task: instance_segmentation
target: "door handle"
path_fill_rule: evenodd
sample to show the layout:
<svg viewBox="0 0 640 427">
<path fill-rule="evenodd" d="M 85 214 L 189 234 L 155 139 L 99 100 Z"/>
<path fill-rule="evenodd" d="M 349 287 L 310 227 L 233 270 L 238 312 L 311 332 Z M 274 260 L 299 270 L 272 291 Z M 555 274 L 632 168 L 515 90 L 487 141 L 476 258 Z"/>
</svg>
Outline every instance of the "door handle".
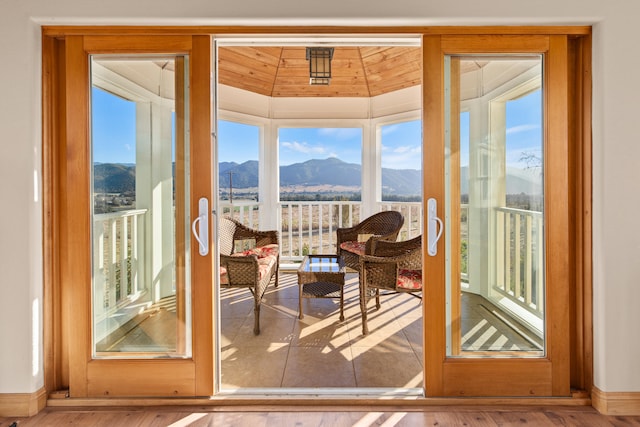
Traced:
<svg viewBox="0 0 640 427">
<path fill-rule="evenodd" d="M 437 256 L 437 243 L 441 237 L 444 229 L 442 220 L 437 215 L 437 202 L 435 198 L 429 198 L 427 204 L 427 251 L 429 256 Z"/>
<path fill-rule="evenodd" d="M 209 251 L 208 224 L 209 207 L 208 206 L 208 199 L 204 197 L 199 199 L 198 207 L 199 205 L 199 214 L 192 224 L 192 232 L 199 245 L 199 254 L 202 256 L 206 256 Z"/>
</svg>

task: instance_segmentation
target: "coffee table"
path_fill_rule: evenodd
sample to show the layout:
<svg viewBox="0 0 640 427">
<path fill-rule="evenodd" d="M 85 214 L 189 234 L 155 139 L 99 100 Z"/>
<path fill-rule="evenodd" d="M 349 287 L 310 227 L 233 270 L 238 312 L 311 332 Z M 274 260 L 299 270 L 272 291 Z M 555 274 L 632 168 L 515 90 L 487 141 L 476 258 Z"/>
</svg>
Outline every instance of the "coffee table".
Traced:
<svg viewBox="0 0 640 427">
<path fill-rule="evenodd" d="M 303 298 L 340 298 L 340 321 L 344 321 L 344 294 L 345 272 L 345 265 L 342 257 L 334 254 L 328 255 L 313 254 L 305 256 L 301 265 L 298 270 L 299 300 L 299 319 L 303 319 L 304 316 L 302 306 Z"/>
</svg>

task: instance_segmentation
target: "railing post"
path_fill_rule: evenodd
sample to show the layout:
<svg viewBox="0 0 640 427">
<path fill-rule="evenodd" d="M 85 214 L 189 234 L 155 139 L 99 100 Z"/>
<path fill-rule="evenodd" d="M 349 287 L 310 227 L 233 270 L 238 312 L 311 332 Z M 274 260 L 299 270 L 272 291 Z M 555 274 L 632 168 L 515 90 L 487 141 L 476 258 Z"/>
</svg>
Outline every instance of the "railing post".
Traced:
<svg viewBox="0 0 640 427">
<path fill-rule="evenodd" d="M 117 255 L 117 221 L 114 217 L 109 220 L 109 247 L 110 247 L 108 260 L 109 272 L 109 279 L 107 295 L 108 301 L 108 309 L 111 310 L 116 306 L 117 299 L 116 292 L 116 287 L 117 277 L 116 273 Z"/>
<path fill-rule="evenodd" d="M 94 325 L 97 324 L 96 319 L 100 319 L 104 316 L 105 310 L 105 264 L 104 260 L 105 254 L 104 248 L 105 234 L 105 224 L 103 220 L 94 221 L 93 231 L 94 229 L 94 261 L 93 284 L 93 295 Z M 96 338 L 101 337 L 102 331 L 95 330 Z"/>
<path fill-rule="evenodd" d="M 136 294 L 139 290 L 139 275 L 138 268 L 139 264 L 138 255 L 139 246 L 138 237 L 138 226 L 139 216 L 137 215 L 132 216 L 131 243 L 131 288 L 132 293 Z"/>
<path fill-rule="evenodd" d="M 543 237 L 543 218 L 541 215 L 536 222 L 537 248 L 536 247 L 538 266 L 535 283 L 536 289 L 536 307 L 539 313 L 542 314 L 545 306 L 544 301 L 544 276 Z"/>
<path fill-rule="evenodd" d="M 120 265 L 120 300 L 130 295 L 128 271 L 127 265 L 128 263 L 128 250 L 129 246 L 128 231 L 128 217 L 124 215 L 121 219 L 120 251 L 121 256 Z"/>
<path fill-rule="evenodd" d="M 334 242 L 333 237 L 334 233 L 334 229 L 333 214 L 334 209 L 333 207 L 333 203 L 328 204 L 328 221 L 329 245 L 330 249 L 333 246 Z M 336 252 L 337 254 L 337 250 L 336 248 Z"/>
<path fill-rule="evenodd" d="M 315 225 L 313 221 L 314 207 L 312 203 L 305 204 L 307 212 L 308 221 L 307 234 L 306 240 L 308 240 L 309 253 L 314 252 L 313 233 L 314 233 Z M 304 256 L 304 244 L 303 239 L 300 244 L 300 256 Z"/>
<path fill-rule="evenodd" d="M 526 236 L 525 265 L 524 267 L 525 271 L 525 304 L 531 308 L 532 302 L 532 265 L 533 267 L 532 259 L 533 255 L 532 246 L 532 217 L 528 214 L 525 219 L 526 223 Z"/>
<path fill-rule="evenodd" d="M 520 214 L 514 214 L 514 236 L 513 240 L 514 244 L 514 269 L 513 267 L 514 275 L 514 287 L 515 285 L 514 294 L 515 298 L 522 299 L 521 265 L 520 261 L 521 251 L 521 220 L 520 222 L 521 216 Z"/>
<path fill-rule="evenodd" d="M 496 255 L 495 270 L 496 286 L 503 291 L 507 291 L 508 288 L 505 282 L 505 239 L 506 234 L 505 230 L 506 214 L 501 211 L 496 211 L 496 239 L 495 239 Z"/>
</svg>

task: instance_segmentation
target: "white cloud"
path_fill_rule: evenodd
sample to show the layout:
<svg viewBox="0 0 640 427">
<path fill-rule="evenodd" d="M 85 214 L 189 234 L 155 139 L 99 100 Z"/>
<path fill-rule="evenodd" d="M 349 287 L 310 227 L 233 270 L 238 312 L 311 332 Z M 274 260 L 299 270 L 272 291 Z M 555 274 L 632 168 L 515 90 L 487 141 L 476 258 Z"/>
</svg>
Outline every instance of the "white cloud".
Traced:
<svg viewBox="0 0 640 427">
<path fill-rule="evenodd" d="M 422 160 L 421 155 L 421 148 L 419 145 L 409 146 L 406 145 L 393 148 L 386 146 L 382 147 L 384 153 L 382 157 L 382 166 L 386 168 L 399 169 L 420 169 Z"/>
<path fill-rule="evenodd" d="M 361 128 L 318 128 L 318 134 L 322 136 L 329 136 L 335 139 L 345 140 L 360 137 L 362 132 Z"/>
<path fill-rule="evenodd" d="M 507 135 L 525 132 L 535 130 L 540 130 L 540 127 L 541 128 L 539 124 L 528 124 L 524 125 L 520 125 L 511 127 L 506 129 L 506 133 Z"/>
<path fill-rule="evenodd" d="M 395 153 L 401 154 L 406 153 L 420 153 L 420 148 L 415 146 L 398 146 L 392 151 Z"/>
<path fill-rule="evenodd" d="M 281 142 L 281 147 L 296 152 L 308 154 L 325 154 L 326 152 L 325 147 L 319 146 L 313 146 L 305 142 L 299 142 L 295 141 L 291 142 L 283 141 L 285 142 Z"/>
<path fill-rule="evenodd" d="M 393 133 L 399 129 L 400 129 L 401 126 L 397 124 L 395 125 L 382 126 L 382 135 L 388 135 Z"/>
</svg>

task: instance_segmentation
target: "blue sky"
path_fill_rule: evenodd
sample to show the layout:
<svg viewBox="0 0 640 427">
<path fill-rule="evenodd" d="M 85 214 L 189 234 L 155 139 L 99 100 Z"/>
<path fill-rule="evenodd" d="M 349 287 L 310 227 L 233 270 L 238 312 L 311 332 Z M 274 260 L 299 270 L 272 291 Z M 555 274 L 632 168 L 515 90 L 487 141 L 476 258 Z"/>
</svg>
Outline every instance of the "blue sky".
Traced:
<svg viewBox="0 0 640 427">
<path fill-rule="evenodd" d="M 94 88 L 92 92 L 92 121 L 93 157 L 95 162 L 126 163 L 135 163 L 135 104 Z M 279 133 L 280 165 L 287 165 L 315 158 L 336 157 L 346 162 L 361 164 L 361 128 L 281 128 Z M 507 165 L 516 167 L 526 168 L 520 160 L 525 152 L 541 157 L 541 125 L 542 121 L 541 94 L 539 90 L 524 97 L 507 103 Z M 421 138 L 420 121 L 415 121 L 384 126 L 382 130 L 382 162 L 384 168 L 405 169 L 421 169 Z M 218 123 L 219 147 L 219 160 L 241 163 L 248 160 L 258 160 L 259 127 L 224 121 Z M 461 117 L 461 166 L 468 165 L 469 115 L 463 113 Z"/>
<path fill-rule="evenodd" d="M 524 153 L 530 153 L 542 158 L 542 108 L 541 89 L 515 100 L 507 102 L 506 110 L 507 122 L 506 124 L 507 128 L 506 132 L 507 146 L 506 159 L 507 165 L 523 168 L 527 166 L 521 163 L 520 159 Z"/>
<path fill-rule="evenodd" d="M 362 128 L 279 128 L 279 153 L 281 165 L 288 165 L 314 159 L 324 159 L 330 157 L 336 157 L 348 163 L 362 164 Z M 384 126 L 382 130 L 383 167 L 399 169 L 421 169 L 421 132 L 419 120 L 405 123 Z M 219 145 L 219 161 L 233 161 L 237 163 L 258 159 L 258 128 L 254 126 L 222 121 L 218 123 Z M 238 149 L 238 144 L 243 144 L 243 149 Z"/>
<path fill-rule="evenodd" d="M 135 163 L 136 152 L 135 147 L 136 132 L 135 103 L 115 96 L 94 87 L 92 91 L 92 122 L 93 156 L 94 162 L 109 163 Z"/>
<path fill-rule="evenodd" d="M 523 154 L 529 153 L 542 158 L 542 109 L 541 90 L 537 90 L 518 99 L 506 102 L 506 162 L 508 166 L 523 169 L 527 169 L 527 164 L 521 161 Z M 460 158 L 461 166 L 469 166 L 469 132 L 470 116 L 469 112 L 462 112 L 460 122 Z"/>
<path fill-rule="evenodd" d="M 362 150 L 362 128 L 279 128 L 279 147 L 280 165 L 288 165 L 303 162 L 310 159 L 325 159 L 329 157 L 336 157 L 348 163 L 361 164 Z"/>
</svg>

